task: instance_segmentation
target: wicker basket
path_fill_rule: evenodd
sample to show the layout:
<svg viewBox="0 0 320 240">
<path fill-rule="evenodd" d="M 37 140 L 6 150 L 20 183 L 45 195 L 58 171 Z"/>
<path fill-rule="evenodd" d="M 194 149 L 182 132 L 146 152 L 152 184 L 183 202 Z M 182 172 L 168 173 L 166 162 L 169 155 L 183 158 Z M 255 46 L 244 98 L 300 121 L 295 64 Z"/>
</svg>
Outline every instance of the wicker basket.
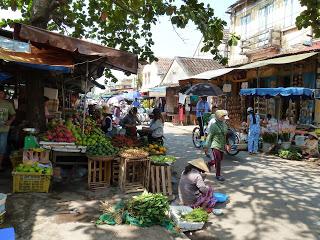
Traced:
<svg viewBox="0 0 320 240">
<path fill-rule="evenodd" d="M 51 179 L 51 175 L 35 173 L 12 172 L 13 178 L 13 193 L 20 192 L 41 192 L 48 193 L 49 191 L 50 183 Z"/>
</svg>

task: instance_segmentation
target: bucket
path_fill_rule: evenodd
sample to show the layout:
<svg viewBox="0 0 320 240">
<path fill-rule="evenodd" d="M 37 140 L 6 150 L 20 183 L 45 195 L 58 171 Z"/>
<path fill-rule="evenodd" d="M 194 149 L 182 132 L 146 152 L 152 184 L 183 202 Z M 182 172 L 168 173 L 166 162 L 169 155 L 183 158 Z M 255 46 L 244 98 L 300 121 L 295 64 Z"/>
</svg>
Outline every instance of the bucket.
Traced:
<svg viewBox="0 0 320 240">
<path fill-rule="evenodd" d="M 0 193 L 0 214 L 4 212 L 5 212 L 5 206 L 7 195 L 2 193 Z"/>
<path fill-rule="evenodd" d="M 213 194 L 214 198 L 216 199 L 218 203 L 222 203 L 227 201 L 229 197 L 228 196 L 228 195 L 221 193 L 216 192 L 214 193 Z"/>
</svg>

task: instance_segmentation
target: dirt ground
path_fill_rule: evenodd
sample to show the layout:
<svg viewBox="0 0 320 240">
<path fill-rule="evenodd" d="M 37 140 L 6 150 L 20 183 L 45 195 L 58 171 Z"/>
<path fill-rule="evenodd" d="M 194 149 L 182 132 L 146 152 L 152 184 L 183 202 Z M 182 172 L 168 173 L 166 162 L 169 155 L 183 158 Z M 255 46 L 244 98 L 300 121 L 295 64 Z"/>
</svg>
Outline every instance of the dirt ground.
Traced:
<svg viewBox="0 0 320 240">
<path fill-rule="evenodd" d="M 217 206 L 223 210 L 224 215 L 218 216 L 211 215 L 210 220 L 203 230 L 186 234 L 190 239 L 199 240 L 232 240 L 236 239 L 243 240 L 271 239 L 292 240 L 307 240 L 320 239 L 320 168 L 315 164 L 303 162 L 287 161 L 270 156 L 261 155 L 254 157 L 250 157 L 244 153 L 240 153 L 237 157 L 226 157 L 223 163 L 223 171 L 226 181 L 222 183 L 216 181 L 211 173 L 207 178 L 207 182 L 213 186 L 215 191 L 225 193 L 230 196 L 230 201 L 226 204 Z M 17 240 L 111 240 L 131 240 L 135 239 L 150 240 L 184 239 L 184 237 L 176 238 L 162 227 L 140 228 L 126 225 L 114 226 L 105 225 L 96 227 L 94 223 L 99 215 L 99 200 L 115 201 L 128 197 L 119 192 L 117 188 L 110 188 L 104 192 L 94 193 L 86 190 L 86 182 L 84 178 L 82 181 L 62 184 L 56 183 L 49 194 L 13 194 L 8 197 L 6 226 L 14 226 L 17 236 Z M 203 157 L 203 153 L 193 147 L 191 138 L 192 127 L 178 127 L 167 124 L 165 129 L 166 143 L 170 150 L 169 154 L 176 155 L 178 159 L 174 166 L 174 182 L 177 183 L 180 175 L 187 162 L 195 158 Z M 6 178 L 11 178 L 9 173 L 0 176 L 0 192 L 10 192 L 11 187 Z"/>
</svg>

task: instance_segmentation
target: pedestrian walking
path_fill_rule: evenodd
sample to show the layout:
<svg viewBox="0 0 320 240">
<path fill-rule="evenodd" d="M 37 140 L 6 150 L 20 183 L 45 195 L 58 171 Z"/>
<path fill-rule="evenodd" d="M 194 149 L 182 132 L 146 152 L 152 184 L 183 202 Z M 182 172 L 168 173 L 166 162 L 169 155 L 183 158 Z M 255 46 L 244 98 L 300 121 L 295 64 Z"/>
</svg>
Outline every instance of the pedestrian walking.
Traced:
<svg viewBox="0 0 320 240">
<path fill-rule="evenodd" d="M 248 115 L 247 118 L 247 125 L 249 129 L 248 136 L 248 150 L 249 154 L 254 154 L 258 153 L 259 144 L 260 130 L 261 132 L 260 121 L 260 117 L 259 115 L 254 113 L 254 111 L 252 107 L 249 107 L 247 110 Z"/>
<path fill-rule="evenodd" d="M 215 166 L 216 172 L 216 179 L 219 181 L 223 181 L 225 180 L 223 176 L 221 176 L 221 162 L 223 159 L 224 152 L 225 150 L 229 150 L 230 146 L 228 146 L 226 141 L 228 129 L 226 122 L 229 118 L 228 116 L 228 112 L 225 110 L 217 110 L 215 114 L 215 119 L 217 120 L 213 123 L 208 131 L 208 136 L 206 142 L 206 148 L 211 148 L 213 157 L 209 163 L 210 164 L 208 164 L 210 168 L 214 166 Z"/>
</svg>

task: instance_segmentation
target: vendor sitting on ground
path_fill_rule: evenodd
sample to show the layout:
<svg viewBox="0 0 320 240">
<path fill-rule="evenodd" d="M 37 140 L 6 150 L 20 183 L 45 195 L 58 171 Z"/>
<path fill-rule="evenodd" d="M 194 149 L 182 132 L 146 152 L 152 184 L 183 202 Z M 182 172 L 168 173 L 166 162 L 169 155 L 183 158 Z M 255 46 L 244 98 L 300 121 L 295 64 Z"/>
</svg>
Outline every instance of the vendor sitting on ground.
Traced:
<svg viewBox="0 0 320 240">
<path fill-rule="evenodd" d="M 150 115 L 151 121 L 149 128 L 143 128 L 139 133 L 140 136 L 148 136 L 148 142 L 151 143 L 161 141 L 163 136 L 164 121 L 163 117 L 159 108 L 155 108 Z"/>
<path fill-rule="evenodd" d="M 320 156 L 319 151 L 319 140 L 318 136 L 315 133 L 311 132 L 313 133 L 309 133 L 308 136 L 307 140 L 305 142 L 303 149 L 303 155 L 307 158 L 316 158 Z"/>
<path fill-rule="evenodd" d="M 137 137 L 137 128 L 136 126 L 141 124 L 141 123 L 137 116 L 137 108 L 135 107 L 133 107 L 125 117 L 120 121 L 120 125 L 126 130 L 126 135 L 132 137 Z"/>
<path fill-rule="evenodd" d="M 213 189 L 204 183 L 204 177 L 202 176 L 205 172 L 209 172 L 207 165 L 202 159 L 198 159 L 189 162 L 185 169 L 182 173 L 178 188 L 179 196 L 180 201 L 182 205 L 189 206 L 193 208 L 201 207 L 205 209 L 210 213 L 216 202 L 215 198 L 213 196 Z"/>
</svg>

